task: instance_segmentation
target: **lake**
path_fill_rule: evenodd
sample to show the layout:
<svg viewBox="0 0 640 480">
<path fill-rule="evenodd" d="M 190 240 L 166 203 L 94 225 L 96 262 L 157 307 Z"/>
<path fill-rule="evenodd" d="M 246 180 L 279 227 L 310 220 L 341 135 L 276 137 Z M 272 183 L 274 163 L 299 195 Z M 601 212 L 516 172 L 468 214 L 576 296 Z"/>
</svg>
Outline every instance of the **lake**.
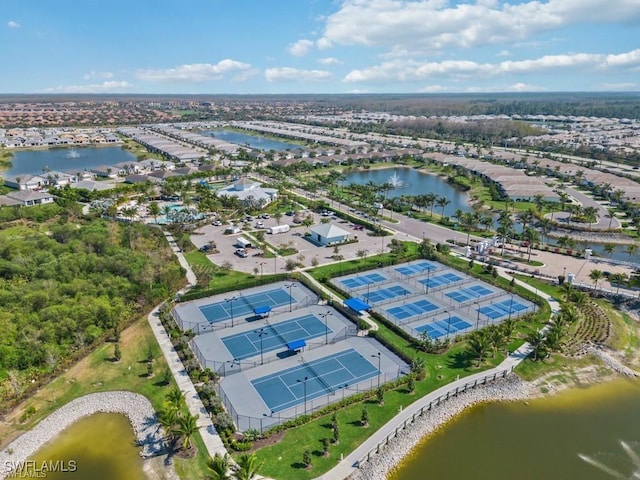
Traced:
<svg viewBox="0 0 640 480">
<path fill-rule="evenodd" d="M 42 174 L 44 169 L 55 171 L 80 171 L 104 165 L 109 166 L 122 162 L 134 162 L 138 159 L 130 152 L 120 147 L 76 147 L 74 148 L 56 148 L 44 150 L 23 150 L 14 152 L 12 160 L 12 167 L 3 173 L 7 175 L 30 174 Z"/>
<path fill-rule="evenodd" d="M 439 433 L 423 441 L 409 458 L 389 478 L 393 480 L 412 480 L 419 478 L 470 480 L 484 479 L 501 480 L 577 479 L 590 480 L 639 478 L 640 467 L 640 447 L 640 381 L 617 380 L 583 389 L 573 389 L 551 397 L 525 402 L 483 404 L 475 407 L 448 425 Z M 618 474 L 605 473 L 606 468 Z"/>
<path fill-rule="evenodd" d="M 293 150 L 301 148 L 301 146 L 296 144 L 271 139 L 264 137 L 249 135 L 234 131 L 221 129 L 216 129 L 199 132 L 205 135 L 211 136 L 221 140 L 243 146 L 247 145 L 252 148 L 264 151 L 272 150 L 277 151 Z"/>
<path fill-rule="evenodd" d="M 366 184 L 371 181 L 379 185 L 387 182 L 391 182 L 394 178 L 401 182 L 397 187 L 389 191 L 388 197 L 392 198 L 404 195 L 417 195 L 431 193 L 445 197 L 452 202 L 445 209 L 445 216 L 451 216 L 458 208 L 467 213 L 472 211 L 467 194 L 456 189 L 439 176 L 420 172 L 412 168 L 386 168 L 380 169 L 363 170 L 347 173 L 346 180 L 341 183 L 347 185 L 352 183 L 361 184 Z M 434 213 L 440 214 L 441 209 L 434 206 Z"/>
<path fill-rule="evenodd" d="M 67 467 L 76 466 L 75 471 L 61 472 L 47 472 L 46 480 L 111 480 L 115 479 L 146 480 L 143 470 L 143 461 L 139 454 L 141 449 L 134 445 L 135 436 L 131 425 L 125 415 L 100 413 L 79 420 L 56 437 L 54 441 L 46 445 L 31 459 L 38 466 L 45 462 L 56 462 Z M 25 472 L 13 478 L 25 478 L 29 472 Z"/>
</svg>

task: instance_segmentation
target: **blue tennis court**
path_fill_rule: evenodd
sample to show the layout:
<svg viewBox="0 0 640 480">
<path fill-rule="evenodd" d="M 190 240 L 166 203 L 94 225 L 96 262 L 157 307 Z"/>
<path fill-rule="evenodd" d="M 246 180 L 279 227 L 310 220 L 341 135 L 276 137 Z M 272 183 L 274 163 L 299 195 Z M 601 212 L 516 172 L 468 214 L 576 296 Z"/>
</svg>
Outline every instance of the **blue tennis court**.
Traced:
<svg viewBox="0 0 640 480">
<path fill-rule="evenodd" d="M 527 305 L 521 303 L 517 301 L 508 299 L 501 302 L 481 307 L 478 311 L 493 320 L 507 316 L 510 314 L 519 313 L 528 309 Z"/>
<path fill-rule="evenodd" d="M 225 346 L 230 352 L 234 359 L 243 359 L 254 356 L 262 352 L 268 352 L 285 347 L 287 343 L 296 340 L 306 340 L 333 333 L 330 328 L 325 329 L 325 324 L 315 316 L 311 314 L 273 325 L 268 325 L 257 330 L 228 336 L 221 339 Z"/>
<path fill-rule="evenodd" d="M 420 326 L 414 329 L 420 333 L 425 332 L 430 338 L 435 339 L 445 336 L 449 334 L 453 334 L 469 328 L 473 325 L 457 316 L 451 316 L 450 320 L 446 318 Z"/>
<path fill-rule="evenodd" d="M 378 289 L 372 292 L 367 293 L 363 295 L 366 300 L 370 303 L 377 303 L 397 297 L 407 295 L 411 292 L 400 285 L 395 285 L 390 287 Z"/>
<path fill-rule="evenodd" d="M 409 276 L 421 273 L 426 271 L 430 271 L 434 270 L 438 267 L 432 263 L 426 262 L 421 262 L 409 265 L 405 265 L 395 268 L 396 271 L 405 276 Z"/>
<path fill-rule="evenodd" d="M 443 274 L 421 279 L 419 281 L 420 283 L 429 287 L 430 288 L 434 288 L 451 284 L 462 280 L 462 277 L 452 272 L 448 272 Z"/>
<path fill-rule="evenodd" d="M 352 277 L 339 281 L 349 289 L 353 289 L 368 285 L 382 282 L 387 280 L 387 278 L 379 273 L 373 272 L 373 273 Z"/>
<path fill-rule="evenodd" d="M 303 403 L 305 399 L 310 400 L 333 392 L 338 388 L 347 385 L 353 385 L 378 375 L 379 371 L 364 357 L 354 349 L 351 349 L 306 363 L 302 363 L 294 367 L 256 379 L 251 382 L 258 393 L 272 412 L 278 412 Z"/>
<path fill-rule="evenodd" d="M 277 307 L 287 304 L 294 299 L 286 291 L 281 288 L 277 288 L 269 291 L 246 295 L 237 295 L 230 299 L 199 307 L 200 310 L 210 324 L 221 322 L 234 317 L 236 318 L 249 315 L 253 315 L 255 308 L 262 306 Z"/>
<path fill-rule="evenodd" d="M 415 302 L 393 307 L 386 310 L 386 312 L 392 315 L 399 320 L 403 320 L 407 318 L 436 310 L 441 308 L 427 300 L 423 299 Z"/>
<path fill-rule="evenodd" d="M 445 295 L 460 303 L 473 299 L 481 298 L 490 295 L 494 293 L 492 290 L 482 285 L 477 284 L 471 286 L 452 291 L 452 292 L 445 293 Z"/>
</svg>

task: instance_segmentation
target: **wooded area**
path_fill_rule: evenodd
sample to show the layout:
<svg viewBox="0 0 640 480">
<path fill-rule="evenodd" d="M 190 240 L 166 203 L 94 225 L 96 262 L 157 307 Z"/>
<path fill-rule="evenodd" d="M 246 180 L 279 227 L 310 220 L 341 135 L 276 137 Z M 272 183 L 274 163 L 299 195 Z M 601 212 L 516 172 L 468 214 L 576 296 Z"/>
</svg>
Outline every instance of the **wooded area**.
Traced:
<svg viewBox="0 0 640 480">
<path fill-rule="evenodd" d="M 182 271 L 160 230 L 136 223 L 121 223 L 57 214 L 44 223 L 36 223 L 23 218 L 2 224 L 0 232 L 0 338 L 0 396 L 6 398 L 20 395 L 28 382 L 66 366 L 73 358 L 84 355 L 90 348 L 117 335 L 119 330 L 180 287 L 184 279 Z M 28 211 L 32 214 L 40 207 L 34 207 Z"/>
</svg>

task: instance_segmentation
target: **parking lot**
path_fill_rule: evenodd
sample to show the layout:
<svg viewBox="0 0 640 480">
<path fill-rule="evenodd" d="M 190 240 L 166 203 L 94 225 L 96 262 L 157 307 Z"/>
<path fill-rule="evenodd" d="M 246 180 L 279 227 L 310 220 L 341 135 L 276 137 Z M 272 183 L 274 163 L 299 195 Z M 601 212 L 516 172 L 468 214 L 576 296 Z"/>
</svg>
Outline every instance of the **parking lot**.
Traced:
<svg viewBox="0 0 640 480">
<path fill-rule="evenodd" d="M 231 262 L 232 269 L 249 273 L 254 273 L 255 269 L 263 274 L 280 273 L 284 271 L 286 260 L 290 258 L 300 262 L 305 266 L 311 266 L 314 258 L 321 264 L 333 262 L 334 246 L 324 247 L 319 247 L 308 241 L 303 237 L 308 228 L 300 224 L 294 225 L 292 216 L 283 215 L 279 223 L 275 218 L 263 219 L 254 218 L 249 224 L 250 228 L 239 233 L 225 234 L 228 224 L 216 226 L 209 224 L 197 230 L 191 238 L 194 245 L 199 248 L 213 241 L 219 253 L 211 253 L 205 252 L 210 260 L 217 265 L 221 265 L 225 262 Z M 313 215 L 314 225 L 320 224 L 322 219 L 327 219 L 351 234 L 351 238 L 357 237 L 357 242 L 339 246 L 339 253 L 346 260 L 357 259 L 357 252 L 361 250 L 367 250 L 369 254 L 376 254 L 387 248 L 388 244 L 394 236 L 377 237 L 369 236 L 366 229 L 360 230 L 352 224 L 336 217 L 325 216 L 307 211 L 299 215 L 302 219 L 307 215 Z M 262 250 L 255 248 L 247 249 L 248 257 L 242 258 L 235 254 L 237 238 L 242 237 L 252 240 L 252 232 L 264 230 L 264 240 L 276 250 L 289 245 L 299 252 L 287 257 L 265 258 L 262 254 Z M 288 232 L 273 234 L 266 233 L 266 228 L 286 224 L 292 226 Z M 262 222 L 262 228 L 256 228 L 257 222 Z"/>
</svg>

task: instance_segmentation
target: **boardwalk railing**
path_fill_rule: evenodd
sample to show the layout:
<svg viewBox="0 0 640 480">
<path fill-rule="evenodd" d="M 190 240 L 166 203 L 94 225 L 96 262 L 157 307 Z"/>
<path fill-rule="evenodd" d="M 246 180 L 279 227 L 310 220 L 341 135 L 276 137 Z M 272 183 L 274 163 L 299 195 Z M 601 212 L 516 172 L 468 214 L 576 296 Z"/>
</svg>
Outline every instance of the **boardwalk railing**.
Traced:
<svg viewBox="0 0 640 480">
<path fill-rule="evenodd" d="M 412 414 L 402 416 L 404 417 L 390 433 L 374 447 L 357 460 L 354 466 L 359 467 L 371 459 L 372 456 L 379 453 L 383 448 L 387 446 L 390 440 L 396 437 L 400 431 L 404 430 L 431 409 L 452 397 L 478 386 L 483 385 L 501 378 L 505 378 L 513 369 L 504 369 L 467 381 L 461 385 L 453 386 L 434 399 L 428 400 L 429 396 L 425 397 L 425 402 L 414 410 Z"/>
</svg>

